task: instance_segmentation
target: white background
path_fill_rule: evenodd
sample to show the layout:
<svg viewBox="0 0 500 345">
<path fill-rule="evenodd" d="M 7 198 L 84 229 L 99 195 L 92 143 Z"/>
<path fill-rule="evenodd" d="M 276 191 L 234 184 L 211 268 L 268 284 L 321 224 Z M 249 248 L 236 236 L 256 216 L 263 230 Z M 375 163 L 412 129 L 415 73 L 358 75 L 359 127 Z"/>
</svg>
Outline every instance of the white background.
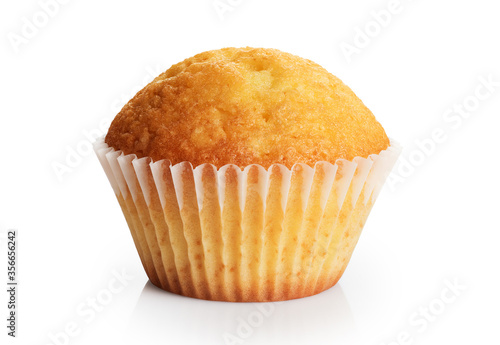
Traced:
<svg viewBox="0 0 500 345">
<path fill-rule="evenodd" d="M 70 0 L 44 11 L 38 1 L 2 1 L 0 8 L 1 37 L 0 90 L 1 107 L 0 144 L 3 156 L 0 173 L 0 230 L 19 229 L 19 282 L 18 339 L 6 337 L 7 297 L 3 292 L 0 307 L 2 344 L 233 344 L 496 344 L 500 343 L 499 250 L 499 191 L 498 134 L 500 127 L 500 85 L 494 85 L 488 93 L 480 78 L 500 82 L 500 8 L 491 0 L 457 1 L 401 0 L 395 11 L 389 0 L 364 1 L 307 1 L 221 0 L 234 5 L 220 18 L 211 0 L 187 1 L 120 1 Z M 227 46 L 253 46 L 278 48 L 318 62 L 349 85 L 374 113 L 389 135 L 405 147 L 400 165 L 378 200 L 343 279 L 333 288 L 317 296 L 278 304 L 236 304 L 209 302 L 175 296 L 148 285 L 119 206 L 84 133 L 99 134 L 102 121 L 110 120 L 130 97 L 152 78 L 171 65 L 198 52 Z M 0 251 L 1 285 L 6 278 L 6 243 L 3 237 Z M 373 11 L 394 10 L 383 27 L 375 22 Z M 93 315 L 87 303 L 97 296 L 107 303 Z M 465 102 L 469 110 L 464 119 L 451 111 Z M 123 285 L 112 280 L 124 270 L 132 278 Z M 435 130 L 442 133 L 438 144 L 429 144 Z M 58 178 L 53 166 L 68 166 Z M 348 45 L 357 50 L 349 56 L 341 50 Z M 457 292 L 447 291 L 449 284 L 459 284 Z M 415 142 L 428 143 L 424 154 Z M 79 155 L 68 165 L 69 151 Z M 122 291 L 110 294 L 110 283 Z M 359 30 L 371 34 L 363 40 Z M 72 336 L 62 335 L 68 327 Z M 421 314 L 429 308 L 427 319 Z M 223 340 L 231 334 L 233 342 Z M 241 326 L 250 321 L 256 326 Z"/>
</svg>

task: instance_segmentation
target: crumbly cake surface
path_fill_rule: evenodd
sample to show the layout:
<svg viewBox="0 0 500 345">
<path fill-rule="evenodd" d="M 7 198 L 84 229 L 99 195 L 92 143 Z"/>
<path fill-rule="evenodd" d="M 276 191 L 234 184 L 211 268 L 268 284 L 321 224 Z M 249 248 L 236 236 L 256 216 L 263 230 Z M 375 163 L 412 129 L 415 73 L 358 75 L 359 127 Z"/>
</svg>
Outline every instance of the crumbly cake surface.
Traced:
<svg viewBox="0 0 500 345">
<path fill-rule="evenodd" d="M 276 162 L 289 167 L 296 163 L 305 163 L 312 166 L 319 161 L 335 162 L 339 158 L 350 160 L 357 156 L 365 157 L 376 154 L 390 146 L 384 130 L 371 112 L 354 93 L 339 79 L 314 62 L 275 49 L 253 48 L 225 48 L 199 54 L 173 66 L 140 91 L 124 106 L 112 123 L 105 140 L 108 145 L 127 154 L 133 153 L 140 157 L 150 156 L 154 161 L 168 159 L 174 164 L 188 160 L 195 166 L 205 163 L 211 163 L 218 167 L 228 164 L 235 164 L 241 167 L 251 164 L 259 164 L 267 168 Z"/>
</svg>

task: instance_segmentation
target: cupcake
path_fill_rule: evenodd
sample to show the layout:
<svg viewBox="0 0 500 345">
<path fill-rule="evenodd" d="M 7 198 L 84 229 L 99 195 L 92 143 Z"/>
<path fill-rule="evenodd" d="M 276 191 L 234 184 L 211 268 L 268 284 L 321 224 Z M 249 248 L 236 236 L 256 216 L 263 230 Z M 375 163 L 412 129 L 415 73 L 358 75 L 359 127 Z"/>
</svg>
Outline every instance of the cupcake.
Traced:
<svg viewBox="0 0 500 345">
<path fill-rule="evenodd" d="M 95 150 L 121 206 L 144 269 L 153 284 L 170 292 L 196 298 L 221 301 L 279 301 L 314 295 L 335 285 L 346 268 L 370 211 L 400 151 L 362 101 L 339 79 L 314 62 L 275 49 L 249 48 L 226 48 L 201 53 L 171 67 L 139 92 L 126 104 L 113 121 L 106 136 L 95 143 Z"/>
</svg>

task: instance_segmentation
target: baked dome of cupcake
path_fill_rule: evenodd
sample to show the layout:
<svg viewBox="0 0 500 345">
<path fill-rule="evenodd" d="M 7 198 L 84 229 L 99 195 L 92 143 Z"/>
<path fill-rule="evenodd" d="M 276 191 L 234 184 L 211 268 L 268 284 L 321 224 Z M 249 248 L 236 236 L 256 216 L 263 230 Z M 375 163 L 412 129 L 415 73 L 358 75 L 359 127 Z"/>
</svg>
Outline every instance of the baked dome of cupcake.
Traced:
<svg viewBox="0 0 500 345">
<path fill-rule="evenodd" d="M 194 166 L 209 162 L 217 167 L 229 164 L 235 164 L 241 167 L 251 164 L 260 164 L 266 168 L 276 163 L 290 167 L 299 162 L 312 166 L 319 161 L 334 162 L 338 159 L 351 160 L 355 157 L 367 157 L 385 150 L 390 144 L 384 130 L 371 112 L 354 93 L 339 79 L 314 62 L 274 49 L 252 48 L 225 48 L 199 54 L 173 66 L 148 85 L 123 107 L 112 123 L 105 140 L 108 145 L 127 154 L 135 154 L 140 157 L 150 157 L 155 161 L 167 159 L 174 164 L 189 160 Z"/>
</svg>

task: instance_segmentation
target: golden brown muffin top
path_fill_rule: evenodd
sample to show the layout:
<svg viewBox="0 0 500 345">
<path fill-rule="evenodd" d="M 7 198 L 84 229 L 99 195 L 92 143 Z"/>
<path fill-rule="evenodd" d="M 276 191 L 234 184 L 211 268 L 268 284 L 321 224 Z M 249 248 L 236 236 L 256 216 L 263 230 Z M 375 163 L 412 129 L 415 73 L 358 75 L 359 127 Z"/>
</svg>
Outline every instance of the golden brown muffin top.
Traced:
<svg viewBox="0 0 500 345">
<path fill-rule="evenodd" d="M 113 121 L 105 140 L 108 145 L 127 154 L 135 153 L 139 157 L 149 156 L 155 161 L 167 158 L 174 164 L 187 160 L 195 166 L 205 163 L 211 163 L 218 167 L 231 163 L 243 167 L 250 164 L 258 164 L 267 167 L 275 163 L 283 164 L 290 168 L 294 163 L 305 163 L 312 166 L 318 161 L 327 161 L 333 163 L 340 158 L 351 160 L 357 156 L 366 157 L 372 154 L 378 154 L 390 145 L 384 130 L 371 112 L 353 92 L 339 79 L 314 62 L 274 49 L 252 48 L 225 48 L 199 54 L 173 66 L 140 91 L 126 104 Z"/>
</svg>

